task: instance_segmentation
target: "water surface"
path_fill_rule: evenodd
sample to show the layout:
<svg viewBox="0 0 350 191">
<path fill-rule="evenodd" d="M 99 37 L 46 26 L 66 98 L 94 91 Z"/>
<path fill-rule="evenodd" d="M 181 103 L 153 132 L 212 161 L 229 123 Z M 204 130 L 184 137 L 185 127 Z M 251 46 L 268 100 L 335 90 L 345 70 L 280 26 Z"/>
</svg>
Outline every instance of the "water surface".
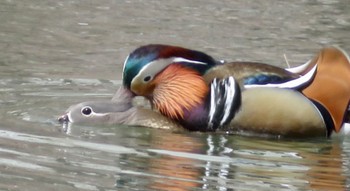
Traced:
<svg viewBox="0 0 350 191">
<path fill-rule="evenodd" d="M 335 0 L 321 0 L 290 2 L 278 1 L 249 2 L 245 1 L 154 1 L 113 1 L 109 0 L 95 1 L 17 1 L 7 0 L 0 3 L 0 190 L 217 190 L 338 190 L 348 190 L 350 185 L 349 163 L 350 155 L 350 138 L 292 140 L 206 133 L 173 132 L 139 127 L 73 126 L 69 132 L 65 132 L 55 119 L 70 105 L 81 101 L 109 99 L 120 85 L 122 63 L 129 52 L 141 45 L 152 43 L 174 44 L 203 51 L 218 59 L 261 61 L 287 68 L 284 54 L 291 65 L 297 65 L 309 59 L 324 45 L 337 45 L 350 52 L 350 6 L 347 1 Z"/>
</svg>

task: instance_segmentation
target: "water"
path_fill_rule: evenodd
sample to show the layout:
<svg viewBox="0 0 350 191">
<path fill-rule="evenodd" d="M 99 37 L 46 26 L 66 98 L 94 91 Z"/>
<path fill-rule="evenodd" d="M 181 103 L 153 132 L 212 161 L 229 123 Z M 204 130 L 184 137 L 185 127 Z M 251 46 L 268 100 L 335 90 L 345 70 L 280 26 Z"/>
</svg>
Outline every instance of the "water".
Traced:
<svg viewBox="0 0 350 191">
<path fill-rule="evenodd" d="M 138 46 L 150 43 L 173 44 L 204 51 L 219 59 L 261 61 L 285 67 L 284 54 L 291 65 L 297 65 L 307 60 L 324 45 L 337 45 L 350 52 L 350 4 L 345 0 L 320 0 L 291 2 L 285 1 L 200 1 L 112 1 L 108 0 L 96 1 L 19 1 L 5 0 L 0 3 L 0 190 L 213 190 L 348 190 L 350 185 L 349 163 L 350 155 L 350 138 L 291 140 L 205 133 L 174 132 L 137 127 L 73 126 L 68 135 L 55 120 L 70 104 L 90 100 L 109 99 L 120 84 L 122 64 L 128 53 Z"/>
</svg>

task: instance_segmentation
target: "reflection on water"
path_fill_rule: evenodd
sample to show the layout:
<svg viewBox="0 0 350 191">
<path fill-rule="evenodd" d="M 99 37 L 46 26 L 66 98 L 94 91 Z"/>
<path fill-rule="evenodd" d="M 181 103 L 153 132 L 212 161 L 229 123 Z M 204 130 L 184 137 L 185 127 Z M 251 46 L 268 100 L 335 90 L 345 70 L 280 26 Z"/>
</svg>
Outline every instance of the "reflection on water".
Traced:
<svg viewBox="0 0 350 191">
<path fill-rule="evenodd" d="M 323 143 L 319 140 L 298 142 L 290 141 L 259 139 L 248 137 L 199 133 L 187 134 L 175 134 L 171 132 L 147 129 L 133 128 L 128 132 L 123 132 L 118 127 L 98 132 L 100 138 L 89 137 L 79 140 L 63 136 L 59 137 L 40 136 L 36 135 L 3 130 L 0 131 L 1 145 L 6 144 L 6 148 L 0 148 L 1 156 L 0 165 L 3 166 L 1 183 L 21 186 L 32 184 L 33 188 L 38 181 L 49 187 L 53 184 L 58 188 L 67 189 L 71 187 L 98 190 L 98 188 L 140 188 L 172 190 L 188 190 L 193 188 L 216 189 L 225 190 L 231 188 L 246 190 L 269 190 L 273 189 L 284 190 L 305 189 L 346 190 L 348 176 L 347 172 L 349 157 L 349 145 L 343 145 L 336 141 L 327 141 Z M 102 136 L 105 141 L 101 142 Z"/>
<path fill-rule="evenodd" d="M 350 141 L 348 137 L 328 139 L 284 140 L 209 133 L 180 132 L 134 127 L 116 126 L 72 126 L 67 135 L 55 119 L 71 104 L 88 100 L 109 99 L 120 84 L 120 75 L 124 58 L 133 49 L 140 45 L 150 43 L 165 43 L 179 45 L 208 52 L 216 58 L 261 61 L 285 67 L 284 53 L 292 65 L 305 62 L 324 44 L 336 44 L 350 52 L 349 32 L 350 28 L 349 2 L 322 0 L 292 2 L 282 1 L 267 1 L 250 3 L 245 1 L 200 1 L 109 1 L 17 1 L 8 0 L 0 2 L 0 110 L 0 190 L 200 190 L 348 190 L 350 185 L 349 163 L 350 155 Z"/>
</svg>

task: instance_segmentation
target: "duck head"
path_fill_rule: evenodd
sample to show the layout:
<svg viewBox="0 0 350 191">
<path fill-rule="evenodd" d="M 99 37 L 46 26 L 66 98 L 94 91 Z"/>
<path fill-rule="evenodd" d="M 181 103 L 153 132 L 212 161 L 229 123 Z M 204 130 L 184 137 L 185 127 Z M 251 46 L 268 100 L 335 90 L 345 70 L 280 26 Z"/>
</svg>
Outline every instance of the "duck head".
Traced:
<svg viewBox="0 0 350 191">
<path fill-rule="evenodd" d="M 125 118 L 128 110 L 133 109 L 132 102 L 133 95 L 129 91 L 122 87 L 120 87 L 117 92 L 119 98 L 114 100 L 100 101 L 90 101 L 84 102 L 70 106 L 66 111 L 65 114 L 58 118 L 58 121 L 63 124 L 68 123 L 75 123 L 96 124 L 114 124 L 112 123 L 122 124 L 124 123 L 123 118 Z M 116 113 L 120 113 L 120 115 L 115 115 L 118 117 L 110 117 Z"/>
<path fill-rule="evenodd" d="M 217 61 L 210 56 L 202 52 L 198 51 L 175 46 L 156 44 L 151 44 L 149 45 L 142 46 L 136 49 L 132 52 L 127 57 L 124 63 L 123 74 L 123 85 L 130 89 L 133 84 L 142 82 L 146 83 L 152 80 L 158 74 L 167 67 L 172 64 L 179 64 L 191 68 L 201 74 L 204 74 L 207 70 L 216 65 L 222 63 Z"/>
<path fill-rule="evenodd" d="M 124 104 L 107 101 L 87 101 L 89 102 L 84 102 L 71 106 L 66 110 L 65 114 L 58 118 L 59 123 L 74 123 L 97 124 L 112 124 L 112 120 L 119 120 L 117 119 L 112 119 L 109 114 L 115 113 L 122 112 L 126 114 L 126 111 L 132 107 L 128 104 Z M 120 115 L 120 124 L 123 124 L 123 120 L 121 120 L 127 116 L 124 115 Z"/>
<path fill-rule="evenodd" d="M 99 125 L 127 125 L 149 127 L 163 129 L 170 129 L 177 130 L 181 129 L 181 125 L 174 121 L 162 115 L 157 112 L 146 109 L 133 106 L 131 102 L 133 96 L 124 88 L 121 86 L 117 92 L 119 95 L 118 99 L 101 101 L 89 101 L 76 104 L 69 107 L 63 115 L 58 118 L 59 123 L 63 124 L 63 128 L 66 133 L 70 132 L 71 124 L 77 124 L 84 125 L 88 124 Z"/>
</svg>

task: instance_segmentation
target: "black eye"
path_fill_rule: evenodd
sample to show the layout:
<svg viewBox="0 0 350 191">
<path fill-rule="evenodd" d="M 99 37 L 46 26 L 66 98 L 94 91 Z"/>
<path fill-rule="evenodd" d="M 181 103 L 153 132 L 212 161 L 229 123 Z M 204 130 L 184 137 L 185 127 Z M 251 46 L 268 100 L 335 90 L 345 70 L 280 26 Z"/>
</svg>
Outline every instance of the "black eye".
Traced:
<svg viewBox="0 0 350 191">
<path fill-rule="evenodd" d="M 83 107 L 81 111 L 82 114 L 88 116 L 92 113 L 92 108 L 88 106 L 84 107 Z"/>
<path fill-rule="evenodd" d="M 144 78 L 144 82 L 147 82 L 151 80 L 151 76 L 147 76 Z"/>
</svg>

